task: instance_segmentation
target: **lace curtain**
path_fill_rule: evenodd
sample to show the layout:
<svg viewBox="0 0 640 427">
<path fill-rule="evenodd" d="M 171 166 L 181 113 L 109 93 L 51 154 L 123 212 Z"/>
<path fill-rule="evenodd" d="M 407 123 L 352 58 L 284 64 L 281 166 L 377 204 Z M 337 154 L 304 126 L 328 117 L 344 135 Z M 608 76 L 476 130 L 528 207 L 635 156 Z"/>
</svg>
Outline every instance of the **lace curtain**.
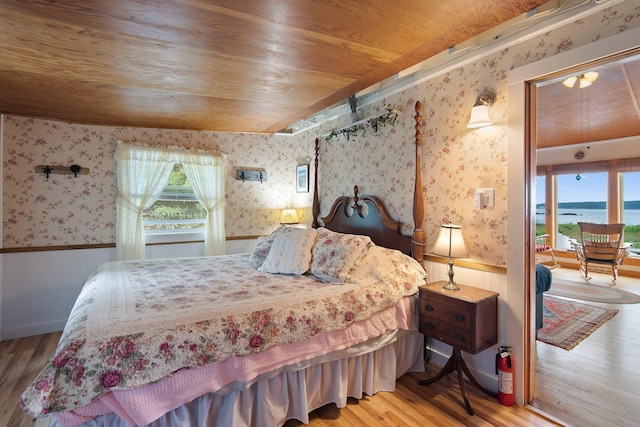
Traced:
<svg viewBox="0 0 640 427">
<path fill-rule="evenodd" d="M 224 185 L 225 181 L 225 164 L 223 156 L 215 156 L 206 153 L 190 152 L 183 152 L 181 156 L 181 162 L 187 177 L 199 201 L 207 211 L 204 247 L 205 256 L 225 254 L 225 217 L 224 213 L 225 201 Z"/>
<path fill-rule="evenodd" d="M 117 260 L 145 259 L 145 244 L 142 211 L 151 206 L 157 199 L 166 185 L 175 163 L 181 163 L 199 201 L 205 208 L 207 212 L 205 231 L 205 255 L 217 255 L 225 253 L 224 207 L 225 161 L 223 156 L 217 153 L 188 151 L 183 149 L 160 148 L 126 144 L 119 142 L 115 155 L 117 163 L 117 215 L 116 242 Z"/>
</svg>

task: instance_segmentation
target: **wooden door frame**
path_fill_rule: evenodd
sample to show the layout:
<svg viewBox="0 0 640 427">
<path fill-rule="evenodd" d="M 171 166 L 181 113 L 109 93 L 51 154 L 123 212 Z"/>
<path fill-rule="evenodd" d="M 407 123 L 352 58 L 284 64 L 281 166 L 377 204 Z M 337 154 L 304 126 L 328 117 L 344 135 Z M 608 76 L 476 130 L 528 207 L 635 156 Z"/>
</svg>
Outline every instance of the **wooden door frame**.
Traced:
<svg viewBox="0 0 640 427">
<path fill-rule="evenodd" d="M 504 336 L 513 349 L 516 361 L 521 361 L 520 366 L 516 365 L 515 380 L 516 403 L 529 404 L 535 396 L 535 331 L 533 310 L 535 298 L 535 278 L 533 240 L 535 225 L 531 209 L 535 192 L 535 145 L 531 135 L 534 128 L 531 124 L 534 97 L 532 95 L 532 83 L 559 72 L 564 72 L 574 67 L 605 60 L 614 56 L 632 52 L 640 52 L 640 31 L 639 27 L 539 61 L 510 71 L 508 75 L 508 179 L 507 210 L 508 214 L 507 279 L 509 290 L 505 297 L 510 309 L 506 321 L 507 327 Z"/>
</svg>

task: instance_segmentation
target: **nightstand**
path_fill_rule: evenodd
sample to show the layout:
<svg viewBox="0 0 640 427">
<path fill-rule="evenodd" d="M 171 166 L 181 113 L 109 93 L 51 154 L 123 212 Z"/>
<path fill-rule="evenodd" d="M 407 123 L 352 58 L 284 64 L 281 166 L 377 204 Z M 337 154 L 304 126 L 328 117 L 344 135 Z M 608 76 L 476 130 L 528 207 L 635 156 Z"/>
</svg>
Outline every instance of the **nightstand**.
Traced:
<svg viewBox="0 0 640 427">
<path fill-rule="evenodd" d="M 473 287 L 457 284 L 461 289 L 453 291 L 442 289 L 447 282 L 442 281 L 419 286 L 419 329 L 421 333 L 437 340 L 453 346 L 453 354 L 439 373 L 430 379 L 417 381 L 421 385 L 427 385 L 437 381 L 446 375 L 457 370 L 459 383 L 466 408 L 469 414 L 473 416 L 473 410 L 470 405 L 463 381 L 463 372 L 472 383 L 486 394 L 497 398 L 497 394 L 485 388 L 473 377 L 461 355 L 461 351 L 475 354 L 497 344 L 497 293 Z"/>
</svg>

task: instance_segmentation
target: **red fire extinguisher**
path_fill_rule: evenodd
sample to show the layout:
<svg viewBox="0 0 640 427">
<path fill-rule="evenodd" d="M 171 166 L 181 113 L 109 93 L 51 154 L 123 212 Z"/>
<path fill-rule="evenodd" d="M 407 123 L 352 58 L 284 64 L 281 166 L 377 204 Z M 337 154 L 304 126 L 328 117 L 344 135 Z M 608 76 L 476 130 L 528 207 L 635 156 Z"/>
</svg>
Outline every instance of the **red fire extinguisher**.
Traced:
<svg viewBox="0 0 640 427">
<path fill-rule="evenodd" d="M 499 351 L 496 355 L 496 373 L 498 376 L 498 399 L 501 404 L 507 406 L 514 406 L 514 379 L 513 375 L 514 367 L 514 363 L 510 347 L 506 346 L 500 346 Z"/>
</svg>

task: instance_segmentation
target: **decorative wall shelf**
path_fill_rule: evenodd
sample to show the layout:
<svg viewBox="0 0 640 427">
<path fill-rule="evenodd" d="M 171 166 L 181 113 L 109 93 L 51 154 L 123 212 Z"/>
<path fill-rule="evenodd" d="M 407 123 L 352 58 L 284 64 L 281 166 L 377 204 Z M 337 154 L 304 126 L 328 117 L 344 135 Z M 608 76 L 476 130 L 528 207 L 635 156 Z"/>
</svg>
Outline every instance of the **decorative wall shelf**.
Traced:
<svg viewBox="0 0 640 427">
<path fill-rule="evenodd" d="M 347 141 L 353 136 L 365 136 L 370 128 L 375 136 L 380 128 L 389 125 L 394 125 L 400 112 L 398 109 L 387 107 L 385 112 L 373 117 L 355 122 L 341 128 L 333 130 L 330 133 L 323 135 L 326 141 L 330 141 L 334 137 L 340 135 L 344 135 Z"/>
<path fill-rule="evenodd" d="M 89 168 L 84 168 L 74 164 L 70 166 L 61 166 L 39 165 L 35 167 L 35 172 L 44 174 L 48 180 L 50 174 L 74 175 L 75 178 L 78 175 L 89 175 Z"/>
</svg>

